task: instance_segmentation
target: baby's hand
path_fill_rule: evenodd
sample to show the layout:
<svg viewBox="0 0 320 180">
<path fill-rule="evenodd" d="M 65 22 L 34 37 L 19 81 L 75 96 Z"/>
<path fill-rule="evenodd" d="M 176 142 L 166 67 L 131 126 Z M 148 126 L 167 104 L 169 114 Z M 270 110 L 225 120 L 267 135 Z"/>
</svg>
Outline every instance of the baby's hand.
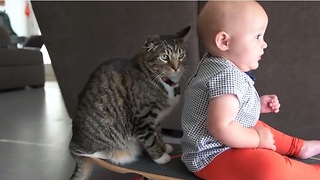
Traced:
<svg viewBox="0 0 320 180">
<path fill-rule="evenodd" d="M 261 113 L 267 113 L 271 112 L 278 113 L 280 109 L 280 104 L 277 96 L 275 95 L 264 95 L 260 97 L 261 107 Z"/>
<path fill-rule="evenodd" d="M 270 149 L 274 151 L 276 150 L 276 146 L 273 144 L 275 143 L 273 135 L 271 132 L 271 130 L 263 127 L 254 127 L 254 128 L 257 132 L 259 136 L 260 140 L 258 147 L 261 148 Z"/>
</svg>

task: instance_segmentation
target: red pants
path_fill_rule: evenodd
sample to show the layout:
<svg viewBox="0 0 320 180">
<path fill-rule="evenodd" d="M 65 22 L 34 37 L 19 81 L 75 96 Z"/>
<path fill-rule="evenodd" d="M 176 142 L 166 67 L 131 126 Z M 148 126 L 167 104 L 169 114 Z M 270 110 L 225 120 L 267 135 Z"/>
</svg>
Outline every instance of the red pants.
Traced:
<svg viewBox="0 0 320 180">
<path fill-rule="evenodd" d="M 296 156 L 299 152 L 304 142 L 303 140 L 293 137 L 287 135 L 274 129 L 259 120 L 256 126 L 262 126 L 270 129 L 274 136 L 276 148 L 276 152 L 271 150 L 255 148 L 251 149 L 231 149 L 224 152 L 217 156 L 211 163 L 201 170 L 195 173 L 199 178 L 210 180 L 320 180 L 320 165 L 312 165 L 303 163 L 289 158 L 284 155 L 292 156 Z"/>
</svg>

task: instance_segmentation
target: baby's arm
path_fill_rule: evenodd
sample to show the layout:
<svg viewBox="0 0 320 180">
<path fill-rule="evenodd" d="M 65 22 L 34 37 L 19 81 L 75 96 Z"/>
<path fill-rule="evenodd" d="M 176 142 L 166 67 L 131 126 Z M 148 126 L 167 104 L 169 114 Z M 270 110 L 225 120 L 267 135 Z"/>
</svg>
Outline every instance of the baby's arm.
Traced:
<svg viewBox="0 0 320 180">
<path fill-rule="evenodd" d="M 239 107 L 239 102 L 236 96 L 232 94 L 226 94 L 218 97 L 213 98 L 209 103 L 207 121 L 207 128 L 210 133 L 221 142 L 224 144 L 234 148 L 257 148 L 257 147 L 270 149 L 275 150 L 275 148 L 273 136 L 269 129 L 263 128 L 248 128 L 244 127 L 240 124 L 234 121 Z"/>
</svg>

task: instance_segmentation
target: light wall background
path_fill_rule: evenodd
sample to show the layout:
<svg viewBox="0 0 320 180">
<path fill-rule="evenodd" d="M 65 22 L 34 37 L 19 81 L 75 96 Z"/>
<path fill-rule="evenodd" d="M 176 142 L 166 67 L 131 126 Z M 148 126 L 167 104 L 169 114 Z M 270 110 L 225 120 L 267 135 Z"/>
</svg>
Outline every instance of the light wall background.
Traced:
<svg viewBox="0 0 320 180">
<path fill-rule="evenodd" d="M 4 9 L 9 16 L 10 17 L 11 25 L 14 31 L 20 36 L 26 36 L 28 37 L 32 35 L 37 35 L 41 34 L 37 21 L 33 12 L 32 6 L 30 2 L 30 0 L 6 0 L 4 5 Z M 30 13 L 28 17 L 25 13 L 26 6 L 29 6 Z"/>
<path fill-rule="evenodd" d="M 30 0 L 0 0 L 0 2 L 4 2 L 5 3 L 0 3 L 0 11 L 5 11 L 8 15 L 9 16 L 12 28 L 18 36 L 22 36 L 29 37 L 32 35 L 41 35 L 41 32 L 38 25 Z M 43 58 L 45 65 L 46 79 L 49 80 L 55 80 L 55 78 L 53 70 L 52 70 L 50 57 L 45 45 L 41 48 L 42 55 L 43 53 Z M 26 6 L 29 6 L 30 13 L 28 17 L 25 12 L 26 10 Z"/>
</svg>

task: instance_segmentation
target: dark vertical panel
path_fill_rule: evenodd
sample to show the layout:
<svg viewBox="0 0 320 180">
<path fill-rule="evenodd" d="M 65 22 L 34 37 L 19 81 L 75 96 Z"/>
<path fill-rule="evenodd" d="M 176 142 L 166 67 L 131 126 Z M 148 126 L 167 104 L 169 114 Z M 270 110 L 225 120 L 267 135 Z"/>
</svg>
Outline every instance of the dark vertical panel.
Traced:
<svg viewBox="0 0 320 180">
<path fill-rule="evenodd" d="M 198 2 L 113 2 L 107 1 L 83 2 L 79 2 L 32 1 L 33 8 L 45 43 L 52 61 L 53 67 L 70 117 L 73 117 L 78 95 L 93 70 L 103 61 L 116 57 L 132 57 L 142 47 L 147 36 L 158 33 L 165 34 L 175 32 L 191 24 L 192 28 L 192 33 L 188 42 L 189 46 L 189 54 L 188 58 L 189 66 L 189 74 L 184 78 L 187 79 L 193 70 L 199 60 L 199 50 L 198 41 L 195 29 L 196 20 L 198 12 Z M 165 124 L 169 129 L 180 128 L 180 123 L 181 103 L 167 119 L 168 124 Z M 185 86 L 185 79 L 182 85 Z"/>
<path fill-rule="evenodd" d="M 261 94 L 274 93 L 278 95 L 282 106 L 279 114 L 270 114 L 262 116 L 267 122 L 288 133 L 307 138 L 320 138 L 319 130 L 320 124 L 319 116 L 320 108 L 320 52 L 319 47 L 320 41 L 320 2 L 288 2 L 279 2 L 274 1 L 270 2 L 260 2 L 269 15 L 269 25 L 265 37 L 269 47 L 265 50 L 265 54 L 260 62 L 260 66 L 255 73 L 257 77 L 256 87 Z"/>
</svg>

